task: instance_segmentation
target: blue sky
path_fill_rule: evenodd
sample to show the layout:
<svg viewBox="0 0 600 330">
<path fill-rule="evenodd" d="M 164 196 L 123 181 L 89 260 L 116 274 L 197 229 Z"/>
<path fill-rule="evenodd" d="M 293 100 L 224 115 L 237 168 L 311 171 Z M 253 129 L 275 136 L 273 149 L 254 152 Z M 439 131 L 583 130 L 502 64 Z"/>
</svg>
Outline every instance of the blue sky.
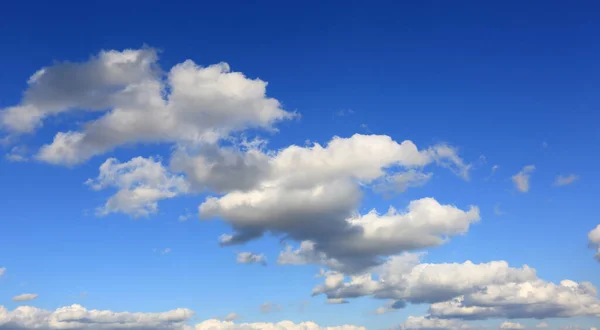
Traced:
<svg viewBox="0 0 600 330">
<path fill-rule="evenodd" d="M 0 160 L 0 192 L 3 202 L 0 230 L 0 305 L 11 311 L 25 304 L 49 311 L 74 304 L 102 311 L 160 313 L 184 307 L 196 313 L 181 322 L 190 325 L 236 312 L 243 317 L 236 323 L 312 321 L 322 326 L 354 325 L 376 330 L 400 325 L 411 316 L 439 320 L 429 309 L 430 303 L 416 303 L 416 297 L 392 298 L 409 302 L 407 307 L 378 315 L 372 313 L 389 300 L 374 297 L 374 291 L 355 298 L 331 291 L 312 297 L 312 289 L 325 281 L 315 276 L 321 268 L 350 275 L 356 273 L 321 261 L 305 260 L 303 265 L 278 265 L 284 235 L 295 249 L 300 245 L 298 237 L 311 238 L 328 258 L 341 258 L 344 243 L 321 227 L 336 217 L 320 212 L 321 199 L 298 210 L 293 207 L 295 191 L 281 183 L 288 179 L 315 183 L 342 205 L 347 191 L 361 190 L 360 200 L 347 210 L 364 215 L 373 208 L 383 215 L 391 205 L 403 213 L 410 202 L 430 197 L 461 212 L 477 205 L 478 217 L 460 233 L 448 234 L 449 242 L 411 248 L 399 237 L 394 252 L 375 254 L 385 259 L 408 253 L 427 252 L 420 262 L 430 264 L 503 261 L 516 270 L 524 265 L 535 268 L 538 279 L 557 284 L 564 279 L 599 286 L 600 280 L 592 232 L 600 222 L 595 208 L 599 178 L 597 171 L 600 72 L 599 7 L 591 1 L 564 2 L 546 1 L 491 3 L 473 2 L 295 2 L 160 3 L 156 1 L 122 4 L 115 2 L 36 2 L 4 4 L 0 14 L 0 129 L 5 157 Z M 225 61 L 246 89 L 226 84 L 207 102 L 203 85 L 183 81 L 186 99 L 163 111 L 180 111 L 180 121 L 167 130 L 158 123 L 149 128 L 96 131 L 87 144 L 72 146 L 73 163 L 59 147 L 44 156 L 38 151 L 60 132 L 81 131 L 115 109 L 113 95 L 144 80 L 165 84 L 165 95 L 181 86 L 166 82 L 165 73 L 188 59 L 198 64 L 194 71 Z M 238 189 L 216 189 L 210 178 L 197 180 L 171 163 L 177 153 L 207 158 L 203 150 L 231 150 L 248 164 L 247 154 L 255 151 L 275 164 L 257 185 L 278 185 L 271 196 L 281 213 L 250 208 L 231 211 L 224 201 L 207 220 L 198 220 L 199 207 L 210 196 L 235 199 Z M 163 165 L 166 183 L 143 178 L 134 185 L 178 195 L 155 199 L 157 208 L 144 217 L 118 206 L 102 217 L 97 211 L 120 189 L 133 189 L 99 177 L 100 167 L 109 157 L 124 165 L 136 156 Z M 108 86 L 101 71 L 83 74 L 106 51 L 128 50 L 147 57 L 164 75 L 138 66 L 118 77 L 128 82 Z M 276 158 L 294 144 L 306 152 L 316 142 L 325 148 L 335 135 L 352 143 L 354 133 L 379 137 L 355 148 L 341 146 L 334 155 L 342 161 L 338 164 L 309 151 L 290 165 Z M 574 324 L 586 329 L 600 325 L 598 295 L 586 291 L 585 312 L 546 313 L 544 320 L 551 329 Z M 265 236 L 238 245 L 219 247 L 219 235 L 243 231 L 240 224 L 255 213 Z M 455 317 L 450 320 L 494 329 L 506 321 L 533 328 L 542 321 L 533 313 L 512 319 L 509 314 L 476 319 Z M 381 194 L 375 186 L 402 173 L 431 174 L 427 181 L 391 194 Z M 429 158 L 422 161 L 403 155 L 378 165 L 372 165 L 407 139 Z M 41 123 L 29 130 L 16 126 L 7 113 L 22 118 L 32 115 L 17 106 L 30 105 L 43 112 Z M 237 263 L 237 252 L 264 254 L 269 265 Z M 520 191 L 513 178 L 528 165 L 534 165 L 526 191 Z M 234 186 L 263 174 L 225 173 L 224 178 Z M 384 173 L 366 179 L 356 163 L 381 168 Z M 269 141 L 262 149 L 247 148 L 239 142 L 245 138 Z M 148 119 L 146 106 L 132 105 L 137 123 Z M 188 132 L 202 133 L 218 130 L 218 138 L 189 139 Z M 258 305 L 268 302 L 280 305 L 282 310 L 262 313 Z M 312 159 L 317 163 L 298 179 L 292 176 Z M 348 304 L 326 304 L 325 295 L 338 295 Z M 332 178 L 312 178 L 335 164 Z M 24 292 L 39 295 L 31 301 L 13 301 Z M 36 83 L 26 83 L 41 68 L 49 68 Z M 556 178 L 573 174 L 574 181 L 555 186 Z M 4 320 L 0 309 L 0 330 L 18 323 Z M 64 62 L 81 63 L 80 69 L 65 70 Z M 450 146 L 452 157 L 440 153 L 436 146 Z M 359 248 L 342 262 L 357 262 Z M 113 138 L 122 139 L 105 148 L 95 147 Z M 185 188 L 172 185 L 174 178 L 181 179 Z M 361 266 L 358 273 L 378 272 Z M 252 91 L 265 87 L 266 97 Z M 275 99 L 281 104 L 273 107 L 266 98 Z M 87 179 L 103 186 L 96 191 Z M 75 106 L 48 105 L 64 101 Z M 468 180 L 455 173 L 467 170 Z M 244 191 L 264 191 L 255 186 Z M 218 76 L 232 76 L 225 69 Z M 370 147 L 381 144 L 371 155 Z M 414 231 L 423 238 L 428 232 Z"/>
</svg>

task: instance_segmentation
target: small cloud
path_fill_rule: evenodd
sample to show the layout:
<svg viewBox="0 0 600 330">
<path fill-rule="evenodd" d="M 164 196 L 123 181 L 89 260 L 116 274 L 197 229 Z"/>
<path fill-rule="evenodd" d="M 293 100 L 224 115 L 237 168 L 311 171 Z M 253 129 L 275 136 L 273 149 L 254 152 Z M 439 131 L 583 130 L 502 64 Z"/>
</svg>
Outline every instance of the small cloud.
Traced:
<svg viewBox="0 0 600 330">
<path fill-rule="evenodd" d="M 498 169 L 500 166 L 496 164 L 492 166 L 490 174 L 485 179 L 484 177 L 484 181 L 489 181 L 493 177 L 495 173 Z"/>
<path fill-rule="evenodd" d="M 340 298 L 328 298 L 326 301 L 327 304 L 347 304 L 348 302 L 347 300 Z"/>
<path fill-rule="evenodd" d="M 536 328 L 547 328 L 548 326 L 548 324 L 544 322 L 542 322 L 538 324 L 537 323 Z"/>
<path fill-rule="evenodd" d="M 497 216 L 501 216 L 505 214 L 505 212 L 501 210 L 499 204 L 497 204 L 495 205 L 493 210 L 495 215 Z"/>
<path fill-rule="evenodd" d="M 503 322 L 499 327 L 499 329 L 510 330 L 518 330 L 525 329 L 525 326 L 521 325 L 523 324 L 512 322 Z"/>
<path fill-rule="evenodd" d="M 0 270 L 0 276 L 1 278 L 4 274 L 6 270 L 6 269 L 5 267 L 1 267 Z"/>
<path fill-rule="evenodd" d="M 10 152 L 5 155 L 6 159 L 12 162 L 27 162 L 29 159 L 26 154 L 26 148 L 21 146 L 16 146 L 12 148 Z"/>
<path fill-rule="evenodd" d="M 231 313 L 229 313 L 226 317 L 222 318 L 226 321 L 232 322 L 238 320 L 242 318 L 242 316 L 234 312 Z"/>
<path fill-rule="evenodd" d="M 183 222 L 184 222 L 192 218 L 195 215 L 190 212 L 186 210 L 186 213 L 178 217 L 178 221 Z"/>
<path fill-rule="evenodd" d="M 173 250 L 170 248 L 166 248 L 162 250 L 160 250 L 156 248 L 154 248 L 153 251 L 155 253 L 159 253 L 160 255 L 164 255 L 169 253 Z"/>
<path fill-rule="evenodd" d="M 399 301 L 391 301 L 373 311 L 372 314 L 379 315 L 405 308 L 406 306 L 406 302 L 402 300 L 397 300 Z"/>
<path fill-rule="evenodd" d="M 84 298 L 89 294 L 86 292 L 82 292 L 79 297 L 80 298 Z"/>
<path fill-rule="evenodd" d="M 567 175 L 569 176 L 558 175 L 556 179 L 555 178 L 554 186 L 562 186 L 569 185 L 573 183 L 579 179 L 579 176 L 574 174 Z"/>
<path fill-rule="evenodd" d="M 371 133 L 371 131 L 369 127 L 367 127 L 369 126 L 365 124 L 361 124 L 360 127 L 368 133 Z"/>
<path fill-rule="evenodd" d="M 269 313 L 279 311 L 283 309 L 280 305 L 271 303 L 272 302 L 266 302 L 262 304 L 259 307 L 261 313 Z"/>
<path fill-rule="evenodd" d="M 535 170 L 535 166 L 533 165 L 527 165 L 519 172 L 513 176 L 512 175 L 512 180 L 517 190 L 523 193 L 528 192 L 530 187 L 529 180 L 530 182 L 530 177 L 533 173 Z"/>
<path fill-rule="evenodd" d="M 339 117 L 343 117 L 351 115 L 355 113 L 355 111 L 351 109 L 342 109 L 335 112 L 335 116 Z"/>
<path fill-rule="evenodd" d="M 14 297 L 11 299 L 15 302 L 22 302 L 35 300 L 38 296 L 38 294 L 22 294 Z"/>
<path fill-rule="evenodd" d="M 267 260 L 265 255 L 263 254 L 257 254 L 250 252 L 239 252 L 237 257 L 237 261 L 238 263 L 249 264 L 261 264 L 264 266 L 268 265 L 267 264 Z"/>
</svg>

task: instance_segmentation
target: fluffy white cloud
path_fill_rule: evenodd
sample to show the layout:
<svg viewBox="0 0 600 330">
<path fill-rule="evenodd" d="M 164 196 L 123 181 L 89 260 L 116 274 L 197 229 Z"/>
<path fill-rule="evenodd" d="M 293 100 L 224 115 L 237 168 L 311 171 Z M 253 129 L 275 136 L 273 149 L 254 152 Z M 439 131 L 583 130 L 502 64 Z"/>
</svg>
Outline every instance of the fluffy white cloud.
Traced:
<svg viewBox="0 0 600 330">
<path fill-rule="evenodd" d="M 162 199 L 171 198 L 189 191 L 189 185 L 183 177 L 171 174 L 159 161 L 151 158 L 136 157 L 125 163 L 121 163 L 113 158 L 106 160 L 100 167 L 98 177 L 85 182 L 95 190 L 100 190 L 109 187 L 114 187 L 118 189 L 117 193 L 108 199 L 105 205 L 98 210 L 99 215 L 104 215 L 115 212 L 122 212 L 137 217 L 156 213 L 158 209 L 157 202 Z"/>
<path fill-rule="evenodd" d="M 591 230 L 588 235 L 589 240 L 592 247 L 596 248 L 597 252 L 596 251 L 595 257 L 599 262 L 600 260 L 600 225 L 598 225 L 595 229 Z"/>
<path fill-rule="evenodd" d="M 237 256 L 237 261 L 238 263 L 249 264 L 260 264 L 265 265 L 267 264 L 267 260 L 265 255 L 263 254 L 257 254 L 250 252 L 239 252 Z"/>
<path fill-rule="evenodd" d="M 1 278 L 4 274 L 6 270 L 6 268 L 4 267 L 0 267 L 0 276 Z"/>
<path fill-rule="evenodd" d="M 567 176 L 559 175 L 555 180 L 554 185 L 557 186 L 563 186 L 568 185 L 573 183 L 579 179 L 579 176 L 574 174 L 571 174 Z"/>
<path fill-rule="evenodd" d="M 324 147 L 318 144 L 308 147 L 291 146 L 274 153 L 265 153 L 255 147 L 244 153 L 233 150 L 220 150 L 208 158 L 205 154 L 183 161 L 177 159 L 175 168 L 186 171 L 199 185 L 235 189 L 219 197 L 209 197 L 198 207 L 201 218 L 218 217 L 232 224 L 235 234 L 222 236 L 222 245 L 239 244 L 271 232 L 299 242 L 309 241 L 317 255 L 323 254 L 325 259 L 333 260 L 350 272 L 377 264 L 379 257 L 404 251 L 443 244 L 448 237 L 466 232 L 470 224 L 480 219 L 476 206 L 464 211 L 450 205 L 442 205 L 430 197 L 410 203 L 407 213 L 401 213 L 391 208 L 386 214 L 380 215 L 374 210 L 363 216 L 354 214 L 362 195 L 361 186 L 378 184 L 377 180 L 392 178 L 399 173 L 390 168 L 408 168 L 410 177 L 422 178 L 417 172 L 410 171 L 434 163 L 453 168 L 456 173 L 468 173 L 468 167 L 456 154 L 455 150 L 445 145 L 439 145 L 421 151 L 410 141 L 398 143 L 387 136 L 356 134 L 349 138 L 334 138 Z M 240 170 L 248 180 L 240 180 L 227 172 Z M 224 178 L 216 183 L 208 178 Z"/>
<path fill-rule="evenodd" d="M 487 263 L 475 264 L 468 261 L 461 264 L 455 263 L 435 264 L 419 263 L 419 255 L 405 254 L 391 259 L 377 269 L 376 278 L 370 273 L 351 276 L 347 282 L 344 274 L 332 271 L 322 273 L 325 279 L 324 283 L 313 289 L 313 294 L 324 294 L 330 299 L 346 299 L 367 296 L 393 300 L 394 304 L 415 303 L 430 303 L 429 313 L 431 317 L 440 319 L 537 318 L 590 316 L 600 317 L 600 301 L 597 295 L 597 289 L 589 282 L 577 283 L 566 279 L 557 284 L 545 281 L 537 277 L 535 270 L 527 266 L 512 269 L 505 261 L 494 261 Z"/>
<path fill-rule="evenodd" d="M 451 330 L 466 329 L 470 329 L 469 325 L 463 322 L 456 320 L 450 320 L 433 318 L 429 316 L 420 316 L 416 317 L 412 316 L 409 316 L 406 321 L 401 324 L 399 328 L 403 330 L 442 330 Z"/>
<path fill-rule="evenodd" d="M 12 298 L 13 301 L 16 302 L 21 302 L 35 300 L 38 296 L 38 294 L 33 294 L 28 293 L 24 294 L 18 295 Z"/>
<path fill-rule="evenodd" d="M 294 323 L 290 321 L 284 321 L 276 323 L 264 323 L 260 322 L 256 323 L 238 323 L 238 324 L 231 322 L 212 319 L 214 320 L 208 320 L 195 325 L 193 329 L 198 330 L 366 330 L 366 328 L 358 326 L 348 325 L 325 327 L 312 322 Z"/>
<path fill-rule="evenodd" d="M 28 306 L 22 306 L 10 311 L 0 305 L 0 330 L 27 330 L 32 329 L 47 330 L 70 329 L 87 329 L 91 330 L 102 329 L 112 330 L 121 329 L 162 330 L 284 330 L 366 330 L 362 327 L 349 325 L 329 327 L 322 327 L 312 322 L 294 323 L 290 321 L 284 321 L 277 323 L 234 323 L 233 319 L 240 319 L 239 315 L 232 313 L 227 316 L 225 320 L 210 319 L 192 326 L 188 324 L 194 314 L 192 310 L 180 308 L 166 312 L 148 313 L 115 312 L 108 310 L 89 310 L 80 305 L 71 305 L 51 311 Z"/>
<path fill-rule="evenodd" d="M 535 328 L 539 328 L 541 329 L 549 327 L 547 326 L 549 325 L 545 322 L 541 322 L 535 326 L 537 327 Z"/>
<path fill-rule="evenodd" d="M 313 294 L 325 294 L 330 298 L 349 298 L 372 295 L 382 299 L 395 299 L 397 304 L 401 304 L 405 301 L 413 303 L 432 303 L 445 301 L 464 294 L 475 292 L 488 285 L 521 282 L 537 279 L 535 270 L 525 266 L 521 268 L 511 268 L 505 261 L 495 261 L 487 263 L 475 264 L 469 261 L 462 263 L 451 263 L 439 264 L 419 263 L 420 255 L 414 254 L 406 254 L 399 256 L 393 257 L 385 264 L 380 267 L 378 279 L 373 279 L 373 274 L 365 274 L 351 277 L 349 282 L 344 282 L 345 276 L 337 272 L 331 272 L 325 273 L 325 283 L 313 289 Z"/>
<path fill-rule="evenodd" d="M 520 283 L 510 283 L 489 285 L 482 289 L 448 301 L 430 305 L 430 314 L 442 318 L 482 319 L 490 318 L 539 318 L 562 317 L 589 316 L 600 317 L 600 301 L 597 296 L 597 289 L 589 282 L 578 283 L 568 280 L 564 280 L 557 284 L 539 279 Z"/>
<path fill-rule="evenodd" d="M 138 329 L 151 330 L 184 329 L 185 323 L 195 314 L 189 309 L 178 309 L 161 313 L 142 313 L 114 312 L 106 310 L 88 310 L 80 305 L 72 305 L 49 311 L 27 306 L 18 307 L 11 312 L 0 305 L 0 329 L 92 329 Z"/>
<path fill-rule="evenodd" d="M 503 322 L 499 327 L 499 329 L 512 330 L 520 330 L 525 329 L 525 325 L 524 327 L 522 324 L 514 322 L 510 322 L 506 321 L 508 322 Z"/>
<path fill-rule="evenodd" d="M 295 113 L 285 112 L 277 100 L 266 96 L 267 83 L 259 79 L 250 79 L 238 72 L 232 72 L 226 62 L 202 68 L 189 60 L 174 66 L 164 78 L 157 64 L 158 57 L 153 49 L 105 51 L 83 63 L 60 63 L 40 70 L 30 79 L 28 89 L 19 105 L 0 111 L 0 123 L 11 132 L 31 132 L 43 122 L 44 118 L 58 113 L 81 109 L 102 112 L 102 117 L 87 122 L 81 130 L 58 133 L 51 144 L 42 147 L 36 157 L 46 162 L 60 164 L 76 164 L 121 145 L 139 142 L 193 142 L 204 141 L 215 142 L 233 132 L 249 128 L 273 129 L 273 123 L 294 117 Z"/>
<path fill-rule="evenodd" d="M 535 166 L 533 165 L 527 165 L 519 172 L 516 175 L 512 176 L 512 180 L 514 184 L 518 191 L 523 192 L 528 192 L 530 187 L 529 180 L 530 182 L 530 177 L 533 173 L 535 170 Z"/>
</svg>

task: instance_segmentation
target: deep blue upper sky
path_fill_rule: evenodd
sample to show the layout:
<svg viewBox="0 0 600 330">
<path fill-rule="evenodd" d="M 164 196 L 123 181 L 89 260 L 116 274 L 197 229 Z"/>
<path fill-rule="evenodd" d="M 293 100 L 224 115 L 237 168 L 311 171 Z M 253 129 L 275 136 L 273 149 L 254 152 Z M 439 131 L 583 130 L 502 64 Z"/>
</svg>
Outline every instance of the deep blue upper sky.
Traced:
<svg viewBox="0 0 600 330">
<path fill-rule="evenodd" d="M 297 110 L 302 118 L 278 123 L 279 132 L 269 136 L 269 148 L 277 149 L 311 140 L 324 144 L 334 136 L 348 137 L 355 133 L 386 134 L 397 141 L 412 140 L 421 148 L 445 141 L 458 148 L 463 159 L 474 164 L 471 180 L 467 183 L 441 168 L 429 184 L 383 200 L 369 194 L 360 206 L 362 211 L 376 207 L 383 212 L 391 203 L 402 209 L 409 201 L 427 196 L 464 208 L 472 204 L 480 206 L 482 220 L 465 235 L 429 252 L 427 262 L 449 262 L 505 260 L 512 266 L 531 265 L 543 279 L 556 282 L 566 278 L 600 285 L 598 266 L 587 247 L 587 233 L 600 222 L 596 208 L 600 178 L 597 167 L 600 144 L 600 4 L 592 1 L 368 1 L 168 1 L 14 1 L 0 4 L 0 109 L 18 104 L 31 74 L 55 61 L 85 61 L 103 49 L 139 48 L 145 45 L 161 50 L 159 64 L 165 71 L 188 58 L 203 66 L 226 61 L 233 70 L 268 82 L 267 95 L 278 99 L 286 110 Z M 0 162 L 0 266 L 8 269 L 0 281 L 0 303 L 10 310 L 17 305 L 9 298 L 27 291 L 40 293 L 32 305 L 51 310 L 77 301 L 89 308 L 136 311 L 162 311 L 179 307 L 194 309 L 201 320 L 237 311 L 249 321 L 312 320 L 324 325 L 359 324 L 371 329 L 397 325 L 409 315 L 422 315 L 427 307 L 422 305 L 379 316 L 366 314 L 383 303 L 362 298 L 345 305 L 322 306 L 322 298 L 310 298 L 318 267 L 277 266 L 274 262 L 265 268 L 236 264 L 234 251 L 257 250 L 275 262 L 280 248 L 276 239 L 268 238 L 242 247 L 218 248 L 216 238 L 230 228 L 222 221 L 178 223 L 177 216 L 196 209 L 202 198 L 191 196 L 161 202 L 159 214 L 135 222 L 120 213 L 99 219 L 85 213 L 104 203 L 110 192 L 94 192 L 82 183 L 98 175 L 98 166 L 111 156 L 124 162 L 136 156 L 169 158 L 170 145 L 140 145 L 120 149 L 69 169 L 36 162 Z M 85 117 L 76 114 L 48 121 L 35 135 L 25 135 L 19 140 L 33 150 L 50 141 L 56 132 Z M 528 194 L 516 193 L 510 178 L 528 164 L 537 166 Z M 308 299 L 311 303 L 303 314 L 290 307 L 278 313 L 260 314 L 257 305 L 269 300 L 283 305 Z M 571 186 L 552 187 L 556 175 L 574 173 L 581 178 Z M 597 325 L 599 319 L 583 318 L 573 320 L 556 320 L 553 324 Z M 172 248 L 172 252 L 161 257 L 153 249 Z M 492 180 L 486 180 L 495 164 L 500 165 Z M 84 291 L 90 293 L 83 299 L 71 299 Z M 523 320 L 523 324 L 534 326 L 536 320 Z M 494 205 L 506 214 L 494 215 Z M 498 319 L 487 323 L 497 327 Z"/>
</svg>

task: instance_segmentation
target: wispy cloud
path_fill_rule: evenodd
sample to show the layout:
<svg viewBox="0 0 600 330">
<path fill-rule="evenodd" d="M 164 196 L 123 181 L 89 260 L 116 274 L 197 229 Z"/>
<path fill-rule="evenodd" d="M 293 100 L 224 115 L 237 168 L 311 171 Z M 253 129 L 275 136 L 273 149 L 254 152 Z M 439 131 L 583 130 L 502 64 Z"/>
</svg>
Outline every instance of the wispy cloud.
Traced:
<svg viewBox="0 0 600 330">
<path fill-rule="evenodd" d="M 573 183 L 578 180 L 579 180 L 580 177 L 578 175 L 574 174 L 570 174 L 566 176 L 560 175 L 557 176 L 554 182 L 554 186 L 562 186 L 569 185 Z"/>
</svg>

